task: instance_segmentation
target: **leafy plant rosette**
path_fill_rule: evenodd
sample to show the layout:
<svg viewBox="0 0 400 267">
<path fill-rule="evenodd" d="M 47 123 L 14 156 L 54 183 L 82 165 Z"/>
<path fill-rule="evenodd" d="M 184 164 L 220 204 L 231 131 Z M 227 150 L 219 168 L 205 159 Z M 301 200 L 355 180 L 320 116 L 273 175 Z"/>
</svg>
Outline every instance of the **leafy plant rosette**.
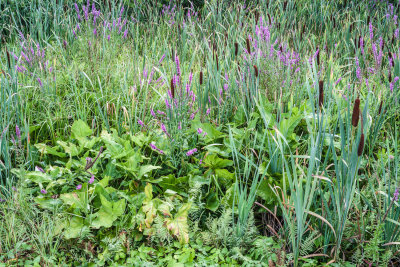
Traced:
<svg viewBox="0 0 400 267">
<path fill-rule="evenodd" d="M 63 211 L 62 221 L 58 225 L 57 232 L 64 235 L 68 239 L 78 238 L 85 239 L 97 234 L 105 236 L 128 229 L 139 242 L 144 236 L 152 236 L 155 232 L 153 225 L 156 219 L 162 223 L 172 237 L 176 238 L 183 244 L 189 242 L 188 219 L 188 212 L 192 204 L 185 199 L 185 183 L 179 183 L 173 179 L 173 174 L 169 174 L 162 170 L 162 155 L 150 145 L 157 136 L 147 135 L 141 132 L 134 136 L 125 134 L 120 138 L 114 130 L 110 132 L 104 131 L 97 137 L 92 136 L 93 132 L 88 125 L 79 119 L 72 126 L 72 135 L 69 141 L 57 141 L 57 146 L 51 146 L 41 143 L 35 145 L 40 158 L 40 163 L 43 167 L 36 167 L 35 171 L 26 171 L 22 169 L 12 170 L 21 180 L 24 186 L 30 188 L 36 202 L 41 208 L 59 212 Z M 173 181 L 172 186 L 168 189 L 168 182 Z M 164 187 L 154 186 L 158 183 Z M 160 178 L 154 179 L 155 175 Z"/>
</svg>

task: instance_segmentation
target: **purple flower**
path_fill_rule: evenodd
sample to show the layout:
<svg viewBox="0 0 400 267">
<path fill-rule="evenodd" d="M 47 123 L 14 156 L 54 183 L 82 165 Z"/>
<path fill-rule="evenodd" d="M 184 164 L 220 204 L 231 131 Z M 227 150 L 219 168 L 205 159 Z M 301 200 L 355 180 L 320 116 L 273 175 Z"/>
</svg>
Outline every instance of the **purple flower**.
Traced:
<svg viewBox="0 0 400 267">
<path fill-rule="evenodd" d="M 35 171 L 38 171 L 44 173 L 46 172 L 40 167 L 38 166 L 35 166 Z"/>
<path fill-rule="evenodd" d="M 110 35 L 108 35 L 107 38 L 108 41 L 110 41 Z"/>
<path fill-rule="evenodd" d="M 142 126 L 143 128 L 145 126 L 143 122 L 143 120 L 142 122 L 139 118 L 138 123 L 138 124 Z"/>
<path fill-rule="evenodd" d="M 211 111 L 211 109 L 209 107 L 206 112 L 206 115 L 209 115 Z"/>
<path fill-rule="evenodd" d="M 96 37 L 97 34 L 97 30 L 98 29 L 94 28 L 93 33 Z"/>
<path fill-rule="evenodd" d="M 186 153 L 187 156 L 191 156 L 195 153 L 197 152 L 197 148 L 194 148 L 190 150 Z"/>
<path fill-rule="evenodd" d="M 93 183 L 95 179 L 94 175 L 93 174 L 89 180 L 89 184 L 93 184 Z"/>
<path fill-rule="evenodd" d="M 182 76 L 181 75 L 180 63 L 179 58 L 176 54 L 175 59 L 177 74 L 178 77 Z"/>
<path fill-rule="evenodd" d="M 152 149 L 157 151 L 161 154 L 165 154 L 164 153 L 161 149 L 157 148 L 157 147 L 154 143 L 150 143 L 149 145 Z"/>
<path fill-rule="evenodd" d="M 203 133 L 203 129 L 202 128 L 198 128 L 197 131 L 200 135 L 201 134 Z"/>
<path fill-rule="evenodd" d="M 45 189 L 41 189 L 40 193 L 41 192 L 43 194 L 47 194 L 47 191 Z"/>
<path fill-rule="evenodd" d="M 165 55 L 164 53 L 158 63 L 159 64 L 161 64 L 165 57 Z"/>
<path fill-rule="evenodd" d="M 16 127 L 16 135 L 19 140 L 21 140 L 21 133 L 19 128 L 17 124 Z"/>
<path fill-rule="evenodd" d="M 167 135 L 168 135 L 167 129 L 166 128 L 164 124 L 162 122 L 161 124 L 161 128 L 163 132 Z"/>
<path fill-rule="evenodd" d="M 12 190 L 15 192 L 17 192 L 17 191 L 16 187 L 12 186 Z"/>
<path fill-rule="evenodd" d="M 79 184 L 76 188 L 76 190 L 78 190 L 82 189 L 82 184 Z"/>
<path fill-rule="evenodd" d="M 373 39 L 373 27 L 371 21 L 369 25 L 370 40 L 372 41 Z"/>
<path fill-rule="evenodd" d="M 398 201 L 399 194 L 400 192 L 399 193 L 399 188 L 396 188 L 396 189 L 393 196 L 394 201 Z"/>
<path fill-rule="evenodd" d="M 151 115 L 155 118 L 156 118 L 156 114 L 155 114 L 153 109 L 151 109 Z"/>
<path fill-rule="evenodd" d="M 43 86 L 42 82 L 39 77 L 38 79 L 37 77 L 37 80 L 41 88 Z"/>
<path fill-rule="evenodd" d="M 123 34 L 123 38 L 126 39 L 127 38 L 128 30 L 129 29 L 126 29 Z"/>
</svg>

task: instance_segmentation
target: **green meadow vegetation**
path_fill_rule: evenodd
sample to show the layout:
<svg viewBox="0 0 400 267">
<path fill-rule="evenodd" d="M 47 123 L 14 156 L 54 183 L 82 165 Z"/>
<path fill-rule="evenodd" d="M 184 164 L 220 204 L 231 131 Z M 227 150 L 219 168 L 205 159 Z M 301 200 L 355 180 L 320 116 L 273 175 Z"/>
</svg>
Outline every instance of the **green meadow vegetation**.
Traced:
<svg viewBox="0 0 400 267">
<path fill-rule="evenodd" d="M 357 1 L 335 0 L 257 0 L 251 1 L 205 0 L 183 1 L 109 0 L 0 0 L 0 266 L 361 266 L 398 266 L 400 262 L 400 46 L 399 31 L 400 1 L 374 0 Z"/>
</svg>

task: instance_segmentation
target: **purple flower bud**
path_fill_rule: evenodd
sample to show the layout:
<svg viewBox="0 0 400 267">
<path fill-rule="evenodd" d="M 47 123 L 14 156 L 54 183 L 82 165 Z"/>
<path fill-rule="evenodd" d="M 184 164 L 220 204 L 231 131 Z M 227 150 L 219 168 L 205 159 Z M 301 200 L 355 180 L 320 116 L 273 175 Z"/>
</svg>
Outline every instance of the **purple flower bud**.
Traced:
<svg viewBox="0 0 400 267">
<path fill-rule="evenodd" d="M 35 171 L 38 171 L 44 173 L 46 172 L 40 167 L 38 166 L 35 166 Z"/>
<path fill-rule="evenodd" d="M 138 123 L 139 125 L 143 127 L 145 126 L 143 122 L 143 120 L 142 122 L 139 118 Z"/>
<path fill-rule="evenodd" d="M 93 184 L 93 183 L 95 179 L 94 175 L 93 174 L 89 180 L 89 184 Z"/>
<path fill-rule="evenodd" d="M 47 191 L 45 189 L 41 189 L 40 193 L 41 192 L 43 194 L 47 194 Z"/>
<path fill-rule="evenodd" d="M 197 148 L 196 148 L 189 150 L 186 154 L 187 156 L 191 156 L 195 153 L 197 152 Z"/>
<path fill-rule="evenodd" d="M 399 193 L 399 188 L 396 188 L 396 189 L 393 196 L 394 201 L 398 201 Z"/>
<path fill-rule="evenodd" d="M 79 184 L 76 188 L 76 190 L 78 190 L 82 189 L 82 184 Z"/>
<path fill-rule="evenodd" d="M 202 128 L 198 128 L 197 131 L 199 134 L 203 133 L 203 129 Z"/>
<path fill-rule="evenodd" d="M 123 34 L 123 38 L 126 39 L 127 38 L 128 30 L 129 29 L 126 29 Z"/>
<path fill-rule="evenodd" d="M 37 77 L 37 80 L 41 88 L 43 86 L 42 82 L 39 77 L 38 79 Z"/>
</svg>

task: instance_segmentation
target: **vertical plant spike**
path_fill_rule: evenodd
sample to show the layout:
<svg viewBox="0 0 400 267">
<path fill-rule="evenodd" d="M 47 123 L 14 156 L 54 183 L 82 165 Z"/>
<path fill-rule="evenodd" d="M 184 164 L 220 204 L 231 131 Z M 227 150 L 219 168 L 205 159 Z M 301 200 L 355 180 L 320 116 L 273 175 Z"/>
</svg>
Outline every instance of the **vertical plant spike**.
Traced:
<svg viewBox="0 0 400 267">
<path fill-rule="evenodd" d="M 237 57 L 238 53 L 238 43 L 236 42 L 234 43 L 235 51 L 235 59 Z"/>
<path fill-rule="evenodd" d="M 175 90 L 174 81 L 172 80 L 174 80 L 172 77 L 170 82 L 171 92 L 172 98 L 175 98 Z"/>
<path fill-rule="evenodd" d="M 204 72 L 200 71 L 199 80 L 199 84 L 202 85 L 203 83 L 203 73 Z"/>
<path fill-rule="evenodd" d="M 218 55 L 216 52 L 216 57 L 215 55 L 216 60 L 217 72 L 219 69 L 219 64 Z"/>
<path fill-rule="evenodd" d="M 319 83 L 319 97 L 318 104 L 319 102 L 319 107 L 322 107 L 324 103 L 324 84 L 322 80 L 320 80 Z"/>
<path fill-rule="evenodd" d="M 254 68 L 255 76 L 257 79 L 259 74 L 257 66 L 255 65 L 252 67 Z"/>
<path fill-rule="evenodd" d="M 249 38 L 246 39 L 247 51 L 250 55 L 251 53 L 250 42 Z"/>
<path fill-rule="evenodd" d="M 381 100 L 380 105 L 378 111 L 378 115 L 380 115 L 382 110 L 383 100 Z"/>
<path fill-rule="evenodd" d="M 364 144 L 365 140 L 364 141 L 363 125 L 363 121 L 361 117 L 361 134 L 359 143 L 358 147 L 357 152 L 358 157 L 361 157 L 362 155 L 362 153 L 364 148 Z M 362 118 L 362 115 L 361 116 Z"/>
<path fill-rule="evenodd" d="M 320 65 L 320 54 L 319 47 L 317 47 L 317 63 L 319 67 Z"/>
<path fill-rule="evenodd" d="M 7 57 L 8 67 L 10 70 L 11 66 L 10 55 L 8 50 L 6 46 L 6 53 Z"/>
<path fill-rule="evenodd" d="M 359 121 L 360 111 L 360 100 L 358 97 L 355 101 L 353 109 L 352 118 L 352 125 L 355 127 L 357 127 Z"/>
</svg>

